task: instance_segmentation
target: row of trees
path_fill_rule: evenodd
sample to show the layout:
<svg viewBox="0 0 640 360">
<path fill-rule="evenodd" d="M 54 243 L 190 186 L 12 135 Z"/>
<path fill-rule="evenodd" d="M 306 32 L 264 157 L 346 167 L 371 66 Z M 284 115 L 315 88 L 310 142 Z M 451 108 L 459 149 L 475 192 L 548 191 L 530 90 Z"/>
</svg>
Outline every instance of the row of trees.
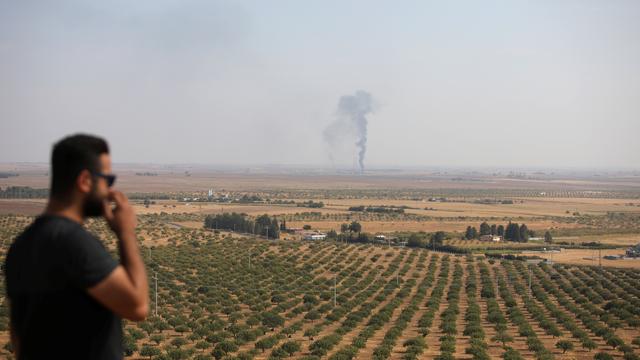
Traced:
<svg viewBox="0 0 640 360">
<path fill-rule="evenodd" d="M 358 221 L 354 221 L 350 223 L 345 223 L 341 224 L 340 231 L 339 233 L 332 229 L 327 232 L 327 238 L 335 240 L 343 241 L 352 240 L 356 237 L 363 235 L 368 238 L 367 234 L 362 233 L 362 226 Z M 303 228 L 305 230 L 311 230 L 311 225 L 304 225 Z"/>
<path fill-rule="evenodd" d="M 318 208 L 322 208 L 324 207 L 324 203 L 322 201 L 316 202 L 309 200 L 310 201 L 300 202 L 302 203 L 297 203 L 296 207 Z"/>
<path fill-rule="evenodd" d="M 535 235 L 535 233 L 527 227 L 524 223 L 520 225 L 516 223 L 509 222 L 506 226 L 493 224 L 489 225 L 486 221 L 480 224 L 479 231 L 474 227 L 468 226 L 465 232 L 464 238 L 468 240 L 480 238 L 480 236 L 489 235 L 503 236 L 505 240 L 517 242 L 527 242 L 529 238 Z"/>
<path fill-rule="evenodd" d="M 360 233 L 362 230 L 362 226 L 359 222 L 355 221 L 353 221 L 349 224 L 345 223 L 341 224 L 340 232 L 343 233 Z"/>
<path fill-rule="evenodd" d="M 341 224 L 339 233 L 332 229 L 327 234 L 327 238 L 336 240 L 341 241 L 353 242 L 366 243 L 372 241 L 373 239 L 369 234 L 362 232 L 362 226 L 358 221 L 353 221 L 350 223 L 345 223 Z"/>
<path fill-rule="evenodd" d="M 48 189 L 38 189 L 25 186 L 10 186 L 4 189 L 0 188 L 0 198 L 7 199 L 18 199 L 47 198 L 49 193 Z"/>
<path fill-rule="evenodd" d="M 16 173 L 3 172 L 0 172 L 0 178 L 3 178 L 16 177 L 20 175 Z"/>
<path fill-rule="evenodd" d="M 506 307 L 506 313 L 511 323 L 517 327 L 519 336 L 525 337 L 528 350 L 535 353 L 536 359 L 553 359 L 553 355 L 546 348 L 531 325 L 532 321 L 527 318 L 522 311 L 513 296 L 513 290 L 521 297 L 526 307 L 529 304 L 527 311 L 532 310 L 535 303 L 531 301 L 524 285 L 517 281 L 512 282 L 513 289 L 509 288 L 504 276 L 500 273 L 496 273 L 499 294 L 503 301 Z M 509 279 L 517 279 L 516 275 L 510 268 L 506 268 Z M 541 313 L 536 310 L 533 315 L 540 325 L 541 318 L 539 316 Z M 511 266 L 511 262 L 502 262 L 502 266 Z M 522 359 L 522 357 L 513 357 L 510 355 L 509 359 Z M 553 324 L 547 320 L 543 324 L 551 325 Z M 487 278 L 492 284 L 491 276 Z M 502 342 L 505 338 L 495 340 Z M 493 295 L 486 293 L 490 296 Z"/>
<path fill-rule="evenodd" d="M 370 206 L 366 207 L 363 205 L 359 205 L 361 206 L 355 206 L 349 207 L 348 211 L 359 212 L 363 212 L 384 213 L 404 213 L 404 208 L 402 207 L 379 206 Z"/>
<path fill-rule="evenodd" d="M 439 231 L 429 234 L 422 232 L 416 233 L 412 233 L 407 239 L 407 246 L 412 247 L 423 247 L 442 246 L 444 241 L 446 238 L 446 233 L 442 231 Z"/>
<path fill-rule="evenodd" d="M 214 215 L 208 215 L 205 219 L 204 224 L 205 228 L 214 229 L 222 229 L 232 231 L 256 234 L 259 235 L 266 236 L 267 238 L 278 239 L 280 235 L 280 227 L 276 217 L 272 218 L 265 214 L 258 217 L 253 220 L 249 218 L 246 214 L 242 214 L 233 212 Z"/>
<path fill-rule="evenodd" d="M 356 221 L 352 221 L 354 222 L 341 224 L 340 233 L 338 233 L 334 230 L 330 230 L 327 234 L 327 238 L 338 240 L 363 243 L 370 242 L 374 240 L 370 234 L 362 232 L 362 225 Z M 399 239 L 406 241 L 408 247 L 421 247 L 442 246 L 444 241 L 448 237 L 444 231 L 438 231 L 430 234 L 424 232 L 412 233 L 407 237 L 402 237 Z"/>
</svg>

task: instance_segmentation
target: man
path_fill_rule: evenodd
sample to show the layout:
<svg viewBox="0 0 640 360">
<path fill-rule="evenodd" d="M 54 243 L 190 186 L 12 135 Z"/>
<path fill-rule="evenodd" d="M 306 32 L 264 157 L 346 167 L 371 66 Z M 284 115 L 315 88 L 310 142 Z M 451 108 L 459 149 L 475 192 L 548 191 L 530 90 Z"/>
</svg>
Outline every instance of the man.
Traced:
<svg viewBox="0 0 640 360">
<path fill-rule="evenodd" d="M 148 285 L 146 273 L 139 251 L 135 234 L 136 220 L 134 212 L 125 195 L 111 188 L 116 177 L 111 172 L 111 162 L 107 143 L 99 138 L 86 135 L 75 135 L 63 139 L 53 146 L 51 161 L 51 178 L 50 197 L 46 209 L 11 245 L 5 261 L 6 290 L 9 301 L 11 340 L 18 359 L 123 359 L 121 318 L 137 321 L 144 320 L 148 312 Z M 86 218 L 103 216 L 118 239 L 120 265 L 113 259 L 99 240 L 82 227 Z"/>
</svg>

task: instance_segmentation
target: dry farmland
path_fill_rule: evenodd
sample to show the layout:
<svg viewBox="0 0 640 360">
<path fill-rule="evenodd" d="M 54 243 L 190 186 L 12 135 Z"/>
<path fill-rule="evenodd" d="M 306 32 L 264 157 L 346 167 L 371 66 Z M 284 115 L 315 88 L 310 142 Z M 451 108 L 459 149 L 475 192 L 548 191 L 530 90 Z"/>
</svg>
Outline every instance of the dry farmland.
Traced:
<svg viewBox="0 0 640 360">
<path fill-rule="evenodd" d="M 607 244 L 601 255 L 621 254 L 626 246 L 640 243 L 640 187 L 636 178 L 528 180 L 487 178 L 451 181 L 442 176 L 395 176 L 380 174 L 365 176 L 211 173 L 194 170 L 187 177 L 182 169 L 158 170 L 158 176 L 135 176 L 136 169 L 125 167 L 117 185 L 131 195 L 139 217 L 138 236 L 150 278 L 158 274 L 158 305 L 153 304 L 155 289 L 151 288 L 152 313 L 141 323 L 125 322 L 125 347 L 127 359 L 513 359 L 636 359 L 640 354 L 640 260 L 603 260 L 600 268 L 599 251 L 579 245 L 585 242 Z M 330 241 L 309 242 L 283 232 L 280 240 L 267 240 L 260 236 L 203 229 L 204 216 L 233 212 L 245 214 L 250 219 L 266 213 L 291 227 L 309 226 L 319 231 L 339 230 L 341 224 L 358 221 L 364 232 L 394 236 L 416 232 L 446 231 L 445 245 L 472 252 L 464 256 L 418 248 Z M 459 238 L 467 226 L 478 226 L 483 220 L 493 224 L 524 223 L 537 234 L 553 232 L 553 243 L 491 243 Z M 45 199 L 0 199 L 0 256 L 2 260 L 12 240 L 44 208 Z M 47 177 L 42 167 L 19 168 L 21 176 L 0 180 L 0 188 L 12 185 L 46 187 Z M 0 357 L 11 358 L 8 331 L 8 309 L 4 300 L 0 308 Z M 101 238 L 116 257 L 116 240 L 101 221 L 88 221 L 87 228 Z M 485 252 L 533 256 L 553 260 L 552 264 L 489 258 Z M 202 196 L 210 188 L 229 197 L 227 201 L 203 202 L 182 199 Z M 350 211 L 353 206 L 402 208 L 403 212 Z M 559 252 L 529 251 L 543 246 L 563 247 Z M 310 200 L 324 205 L 318 209 L 298 206 Z M 241 202 L 234 199 L 254 195 L 259 201 Z M 446 198 L 430 202 L 429 197 Z M 145 206 L 144 197 L 153 201 Z"/>
<path fill-rule="evenodd" d="M 638 352 L 640 272 L 636 269 L 565 265 L 533 265 L 532 292 L 528 291 L 528 271 L 525 263 L 518 261 L 492 261 L 480 256 L 456 256 L 416 249 L 328 242 L 270 241 L 217 234 L 201 229 L 176 228 L 160 221 L 154 215 L 141 216 L 140 232 L 145 260 L 150 273 L 157 272 L 159 280 L 158 315 L 151 315 L 144 323 L 126 323 L 126 339 L 130 358 L 145 358 L 165 355 L 169 358 L 304 358 L 458 358 L 518 356 L 525 358 L 591 359 L 596 354 L 604 352 L 616 358 Z M 3 216 L 2 221 L 3 251 L 12 237 L 31 220 L 27 217 Z M 92 222 L 89 229 L 104 238 L 108 246 L 113 249 L 114 241 L 102 223 Z M 3 342 L 8 341 L 6 311 L 3 306 Z"/>
</svg>

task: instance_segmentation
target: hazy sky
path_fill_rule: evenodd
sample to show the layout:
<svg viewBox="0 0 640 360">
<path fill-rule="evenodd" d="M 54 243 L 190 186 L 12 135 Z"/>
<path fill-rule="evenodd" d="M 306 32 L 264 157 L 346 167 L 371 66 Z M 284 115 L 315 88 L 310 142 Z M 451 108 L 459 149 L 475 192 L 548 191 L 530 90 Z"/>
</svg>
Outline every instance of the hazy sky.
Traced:
<svg viewBox="0 0 640 360">
<path fill-rule="evenodd" d="M 331 166 L 322 131 L 335 120 L 339 97 L 363 90 L 374 96 L 376 112 L 368 116 L 368 142 L 365 165 L 490 165 L 517 166 L 640 167 L 640 1 L 632 0 L 372 1 L 214 1 L 210 0 L 62 1 L 0 0 L 0 161 L 47 161 L 51 144 L 64 135 L 80 131 L 104 135 L 110 142 L 115 162 L 243 164 L 301 164 Z M 351 153 L 336 162 L 352 166 Z"/>
</svg>

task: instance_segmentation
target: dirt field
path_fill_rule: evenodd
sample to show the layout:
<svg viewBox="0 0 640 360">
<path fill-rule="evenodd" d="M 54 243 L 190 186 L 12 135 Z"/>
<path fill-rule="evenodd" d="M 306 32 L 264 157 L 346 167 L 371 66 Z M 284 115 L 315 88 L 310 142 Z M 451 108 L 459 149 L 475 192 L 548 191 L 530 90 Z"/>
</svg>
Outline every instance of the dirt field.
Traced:
<svg viewBox="0 0 640 360">
<path fill-rule="evenodd" d="M 543 258 L 549 259 L 555 262 L 562 263 L 580 265 L 589 265 L 596 266 L 600 264 L 599 259 L 599 250 L 564 249 L 560 252 L 538 252 L 524 251 L 523 255 L 536 255 Z M 640 268 L 640 259 L 609 260 L 602 258 L 602 266 L 625 268 Z M 609 255 L 623 255 L 625 250 L 615 249 L 608 249 L 600 251 L 602 257 Z"/>
<path fill-rule="evenodd" d="M 632 246 L 640 242 L 640 177 L 629 175 L 598 177 L 582 175 L 553 176 L 540 174 L 539 178 L 516 179 L 494 174 L 461 174 L 421 171 L 373 172 L 360 176 L 311 170 L 282 171 L 270 169 L 214 170 L 199 166 L 115 165 L 118 176 L 116 188 L 129 193 L 155 193 L 175 197 L 178 192 L 206 192 L 209 188 L 218 193 L 235 192 L 233 196 L 257 194 L 261 197 L 301 203 L 310 200 L 325 203 L 323 208 L 298 207 L 292 204 L 183 202 L 174 200 L 158 200 L 146 208 L 140 200 L 131 200 L 138 214 L 191 214 L 180 226 L 197 229 L 206 215 L 233 212 L 256 216 L 264 214 L 287 220 L 288 227 L 302 228 L 305 224 L 322 231 L 339 230 L 341 224 L 357 220 L 367 233 L 386 233 L 420 231 L 428 232 L 441 231 L 462 234 L 469 225 L 477 227 L 484 220 L 492 224 L 505 224 L 509 221 L 524 223 L 540 237 L 546 230 L 559 231 L 554 241 L 567 243 L 594 242 Z M 40 188 L 48 186 L 48 166 L 44 164 L 0 164 L 0 171 L 18 172 L 19 176 L 0 179 L 0 188 L 13 185 Z M 0 199 L 0 214 L 36 215 L 42 212 L 46 200 L 16 200 Z M 381 206 L 404 207 L 404 214 L 379 214 L 348 211 L 351 206 Z M 430 194 L 437 197 L 440 192 L 449 192 L 446 201 L 428 201 Z M 581 256 L 566 256 L 555 260 L 582 263 Z M 624 219 L 607 219 L 608 214 L 624 214 Z M 155 241 L 163 245 L 168 239 L 161 237 Z M 143 171 L 157 176 L 138 176 Z M 513 204 L 501 204 L 501 200 L 511 200 Z M 486 200 L 496 202 L 491 204 L 477 203 Z M 522 193 L 530 194 L 526 196 L 513 195 Z"/>
<path fill-rule="evenodd" d="M 440 202 L 397 200 L 374 200 L 368 199 L 364 200 L 352 199 L 346 200 L 324 199 L 326 207 L 342 210 L 347 210 L 349 206 L 363 205 L 368 206 L 384 205 L 389 206 L 406 206 L 411 207 L 405 212 L 435 217 L 453 217 L 457 216 L 480 217 L 529 217 L 552 216 L 568 217 L 575 213 L 600 215 L 615 211 L 628 211 L 640 213 L 640 207 L 631 207 L 627 204 L 639 202 L 635 199 L 612 199 L 590 198 L 511 198 L 515 204 L 479 204 L 459 202 Z M 461 201 L 468 200 L 464 198 L 456 198 L 455 200 Z M 425 207 L 431 208 L 425 211 Z"/>
<path fill-rule="evenodd" d="M 604 244 L 634 245 L 640 243 L 640 234 L 635 234 L 627 235 L 621 234 L 619 235 L 607 235 L 593 236 L 589 235 L 568 237 L 559 237 L 555 238 L 555 241 L 560 242 L 562 241 L 571 243 L 572 242 L 578 243 L 583 242 L 600 242 Z"/>
<path fill-rule="evenodd" d="M 18 215 L 36 215 L 42 212 L 46 204 L 46 200 L 18 200 L 0 199 L 0 215 L 5 215 L 9 214 Z"/>
<path fill-rule="evenodd" d="M 369 190 L 373 189 L 394 190 L 430 189 L 436 191 L 442 189 L 535 189 L 535 191 L 587 191 L 597 194 L 602 191 L 619 190 L 634 192 L 640 191 L 640 175 L 635 173 L 601 176 L 570 172 L 565 173 L 533 174 L 524 179 L 509 177 L 507 173 L 484 173 L 462 170 L 421 170 L 417 169 L 371 170 L 364 176 L 337 173 L 330 169 L 298 168 L 234 167 L 216 167 L 197 165 L 160 165 L 120 164 L 116 163 L 113 170 L 118 176 L 117 184 L 123 191 L 134 192 L 205 191 L 210 188 L 217 190 L 228 190 L 303 189 L 328 189 L 333 190 L 356 189 Z M 48 186 L 49 165 L 42 163 L 0 163 L 0 171 L 15 172 L 20 176 L 0 179 L 0 187 L 15 185 L 43 188 Z M 135 174 L 147 172 L 157 176 L 140 176 Z"/>
</svg>

